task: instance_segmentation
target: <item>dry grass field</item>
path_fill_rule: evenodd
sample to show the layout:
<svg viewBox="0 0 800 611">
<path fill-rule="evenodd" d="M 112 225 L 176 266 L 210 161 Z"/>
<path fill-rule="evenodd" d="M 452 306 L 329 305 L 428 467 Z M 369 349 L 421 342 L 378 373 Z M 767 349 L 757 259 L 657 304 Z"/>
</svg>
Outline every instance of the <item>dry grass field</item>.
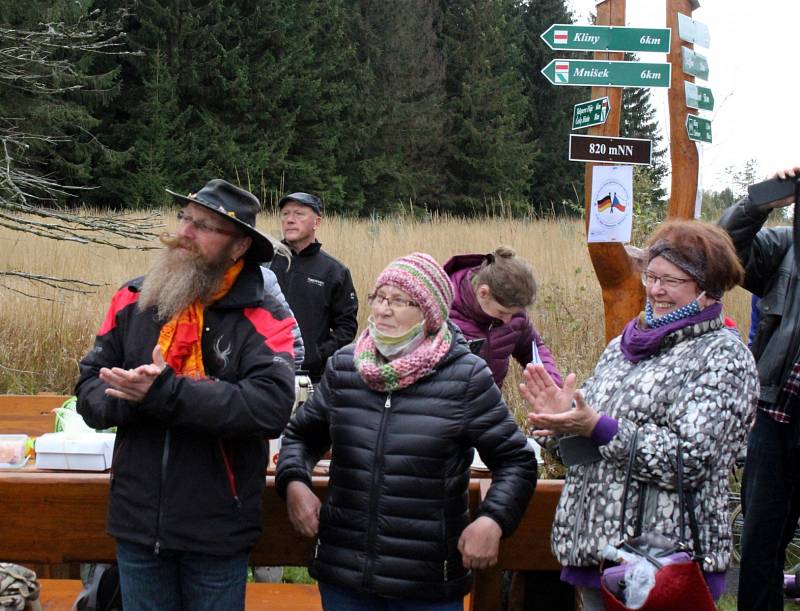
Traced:
<svg viewBox="0 0 800 611">
<path fill-rule="evenodd" d="M 499 217 L 467 221 L 445 218 L 419 221 L 402 218 L 379 220 L 325 219 L 319 236 L 326 250 L 349 265 L 362 304 L 376 276 L 390 259 L 417 250 L 428 252 L 443 263 L 450 255 L 467 252 L 488 252 L 500 244 L 508 244 L 532 263 L 539 283 L 538 301 L 531 310 L 532 319 L 556 357 L 562 372 L 575 371 L 581 379 L 589 374 L 604 345 L 603 314 L 600 292 L 587 252 L 581 220 L 519 220 Z M 145 272 L 154 251 L 125 250 L 52 241 L 0 229 L 0 268 L 87 280 L 104 284 L 96 293 L 87 295 L 39 289 L 20 281 L 0 277 L 0 331 L 0 393 L 70 392 L 77 374 L 77 362 L 90 345 L 113 292 L 125 280 Z M 746 334 L 749 320 L 749 296 L 738 289 L 726 299 L 726 309 Z M 507 399 L 519 416 L 524 410 L 513 388 L 520 371 L 514 366 L 504 388 Z M 277 235 L 279 224 L 276 216 L 266 215 L 259 220 L 261 230 Z M 42 299 L 27 298 L 9 289 L 37 292 Z M 361 329 L 365 325 L 367 312 L 362 306 L 359 318 Z M 171 227 L 173 210 L 167 210 L 165 224 Z"/>
</svg>

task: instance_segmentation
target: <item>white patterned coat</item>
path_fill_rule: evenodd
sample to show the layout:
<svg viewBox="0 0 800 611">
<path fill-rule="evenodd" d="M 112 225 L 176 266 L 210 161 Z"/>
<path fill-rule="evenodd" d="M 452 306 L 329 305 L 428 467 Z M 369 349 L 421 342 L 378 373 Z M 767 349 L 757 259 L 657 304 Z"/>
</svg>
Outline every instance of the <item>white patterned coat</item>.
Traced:
<svg viewBox="0 0 800 611">
<path fill-rule="evenodd" d="M 638 428 L 637 441 L 625 519 L 625 538 L 633 536 L 639 501 L 645 490 L 644 530 L 653 530 L 678 538 L 677 449 L 680 438 L 684 465 L 684 488 L 695 492 L 695 510 L 704 560 L 703 571 L 723 571 L 729 565 L 731 544 L 727 505 L 728 479 L 734 460 L 748 432 L 758 393 L 758 380 L 755 364 L 747 347 L 723 326 L 721 317 L 681 329 L 667 337 L 659 353 L 638 363 L 630 363 L 621 353 L 619 336 L 610 342 L 582 391 L 588 404 L 619 421 L 619 431 L 609 444 L 600 447 L 601 461 L 569 469 L 557 510 L 552 536 L 552 551 L 562 565 L 595 566 L 601 562 L 600 553 L 607 543 L 619 543 L 621 503 L 631 443 Z M 692 545 L 686 518 L 688 543 Z"/>
</svg>

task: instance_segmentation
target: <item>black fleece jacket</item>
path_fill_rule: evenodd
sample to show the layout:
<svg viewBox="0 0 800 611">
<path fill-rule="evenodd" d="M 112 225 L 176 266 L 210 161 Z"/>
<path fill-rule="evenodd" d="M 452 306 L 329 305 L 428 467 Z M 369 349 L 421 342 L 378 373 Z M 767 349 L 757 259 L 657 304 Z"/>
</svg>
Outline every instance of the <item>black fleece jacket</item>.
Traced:
<svg viewBox="0 0 800 611">
<path fill-rule="evenodd" d="M 283 257 L 275 257 L 270 266 L 277 278 L 281 288 L 298 322 L 305 347 L 305 357 L 303 369 L 308 371 L 312 382 L 320 381 L 327 360 L 336 350 L 352 342 L 355 337 L 358 325 L 357 321 L 358 301 L 349 270 L 338 260 L 321 250 L 321 243 L 314 242 L 298 253 L 293 254 L 291 264 Z"/>
</svg>

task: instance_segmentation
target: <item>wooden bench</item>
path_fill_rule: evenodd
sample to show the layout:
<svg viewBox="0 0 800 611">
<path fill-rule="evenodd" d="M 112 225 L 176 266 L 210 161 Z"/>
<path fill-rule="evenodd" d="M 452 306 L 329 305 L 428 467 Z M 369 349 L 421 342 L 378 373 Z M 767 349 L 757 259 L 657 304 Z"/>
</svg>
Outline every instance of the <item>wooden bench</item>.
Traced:
<svg viewBox="0 0 800 611">
<path fill-rule="evenodd" d="M 282 611 L 322 611 L 317 585 L 292 584 L 250 583 L 247 587 L 245 610 L 250 611 L 256 611 L 268 609 L 274 609 Z M 42 589 L 40 599 L 43 611 L 69 611 L 81 590 L 81 581 L 73 579 L 46 579 L 40 581 Z"/>
<path fill-rule="evenodd" d="M 108 499 L 109 473 L 40 471 L 27 467 L 20 470 L 0 470 L 0 560 L 21 563 L 36 569 L 67 563 L 90 562 L 112 562 L 115 558 L 115 542 L 106 533 L 106 511 Z M 550 529 L 562 482 L 545 480 L 539 482 L 534 499 L 529 506 L 517 531 L 501 543 L 498 565 L 490 570 L 476 572 L 473 592 L 466 600 L 465 608 L 478 611 L 494 611 L 500 607 L 500 589 L 503 570 L 559 570 L 549 548 Z M 312 556 L 312 541 L 297 534 L 290 525 L 283 501 L 278 497 L 273 476 L 268 476 L 263 501 L 263 534 L 250 555 L 252 564 L 259 566 L 307 566 Z M 67 397 L 53 396 L 18 397 L 0 395 L 0 431 L 34 434 L 31 427 L 9 429 L 29 421 L 40 426 L 36 434 L 53 430 L 51 409 L 61 404 Z M 247 609 L 321 610 L 316 585 L 251 583 L 247 590 Z M 69 609 L 80 589 L 80 582 L 74 579 L 45 579 L 41 580 L 43 609 Z M 489 480 L 472 479 L 469 488 L 470 509 L 473 513 L 488 488 Z M 327 489 L 327 477 L 314 477 L 313 482 L 314 491 L 324 500 Z M 50 417 L 50 425 L 42 428 L 42 419 Z"/>
<path fill-rule="evenodd" d="M 0 434 L 7 434 L 24 433 L 31 437 L 36 437 L 46 433 L 54 431 L 55 422 L 53 410 L 58 407 L 70 397 L 52 394 L 41 394 L 39 395 L 0 395 Z"/>
</svg>

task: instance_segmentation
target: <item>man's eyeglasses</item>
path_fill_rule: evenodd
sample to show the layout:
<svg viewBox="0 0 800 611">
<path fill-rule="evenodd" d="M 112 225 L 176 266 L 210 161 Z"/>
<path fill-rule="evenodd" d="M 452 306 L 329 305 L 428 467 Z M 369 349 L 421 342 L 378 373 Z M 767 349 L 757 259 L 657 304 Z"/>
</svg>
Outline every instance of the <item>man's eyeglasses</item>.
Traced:
<svg viewBox="0 0 800 611">
<path fill-rule="evenodd" d="M 196 220 L 184 211 L 181 210 L 177 212 L 177 219 L 179 224 L 191 224 L 196 231 L 200 233 L 211 234 L 217 234 L 229 236 L 239 235 L 238 231 L 213 226 L 201 220 Z"/>
<path fill-rule="evenodd" d="M 406 300 L 398 297 L 388 297 L 376 294 L 370 294 L 368 297 L 368 303 L 373 307 L 377 305 L 384 304 L 394 311 L 402 310 L 411 307 L 420 307 L 415 301 Z"/>
<path fill-rule="evenodd" d="M 641 276 L 642 284 L 647 287 L 652 287 L 656 282 L 660 282 L 662 287 L 671 288 L 676 288 L 683 284 L 692 280 L 692 278 L 678 278 L 666 275 L 660 276 L 647 272 L 643 272 Z"/>
</svg>

